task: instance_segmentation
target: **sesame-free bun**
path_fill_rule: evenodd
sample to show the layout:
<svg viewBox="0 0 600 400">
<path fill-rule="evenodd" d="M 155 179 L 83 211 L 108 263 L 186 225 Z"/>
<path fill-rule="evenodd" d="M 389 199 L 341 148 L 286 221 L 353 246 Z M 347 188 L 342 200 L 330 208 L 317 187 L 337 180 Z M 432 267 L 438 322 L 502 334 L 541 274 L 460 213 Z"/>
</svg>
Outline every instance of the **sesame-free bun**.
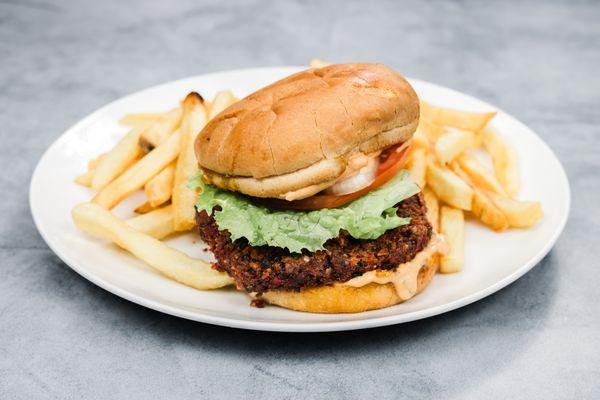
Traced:
<svg viewBox="0 0 600 400">
<path fill-rule="evenodd" d="M 383 284 L 371 283 L 361 287 L 349 286 L 337 283 L 333 285 L 304 289 L 298 292 L 294 291 L 272 291 L 262 294 L 260 298 L 268 303 L 299 311 L 318 313 L 355 313 L 383 308 L 395 305 L 404 301 L 398 295 L 392 283 Z M 415 295 L 421 292 L 432 280 L 437 270 L 437 255 L 432 255 L 420 270 L 417 279 L 417 290 Z"/>
<path fill-rule="evenodd" d="M 349 157 L 359 152 L 370 153 L 410 139 L 416 128 L 419 116 L 419 101 L 410 84 L 398 73 L 383 64 L 340 64 L 299 72 L 259 90 L 226 109 L 209 122 L 196 139 L 195 150 L 205 180 L 209 183 L 228 190 L 237 191 L 253 196 L 283 198 L 286 193 L 302 190 L 300 198 L 309 196 L 332 184 L 345 171 Z"/>
</svg>

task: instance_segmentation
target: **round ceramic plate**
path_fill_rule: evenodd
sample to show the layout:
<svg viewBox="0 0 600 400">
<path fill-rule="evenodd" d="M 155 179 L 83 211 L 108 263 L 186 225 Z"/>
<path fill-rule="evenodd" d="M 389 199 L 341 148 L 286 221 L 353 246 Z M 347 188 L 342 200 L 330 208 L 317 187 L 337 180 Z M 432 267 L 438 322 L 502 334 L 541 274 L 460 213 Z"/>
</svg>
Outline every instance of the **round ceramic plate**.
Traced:
<svg viewBox="0 0 600 400">
<path fill-rule="evenodd" d="M 530 230 L 511 230 L 498 234 L 472 220 L 468 220 L 466 228 L 466 258 L 464 270 L 452 275 L 437 275 L 426 290 L 406 303 L 385 309 L 355 314 L 314 314 L 292 311 L 272 306 L 260 309 L 249 306 L 250 297 L 233 289 L 201 291 L 190 288 L 162 276 L 131 255 L 115 246 L 76 230 L 70 216 L 71 207 L 91 199 L 93 192 L 72 182 L 74 178 L 86 169 L 87 161 L 111 147 L 128 130 L 116 122 L 126 113 L 160 111 L 171 108 L 190 91 L 197 91 L 209 99 L 219 90 L 230 88 L 238 98 L 299 70 L 294 67 L 241 70 L 203 75 L 157 86 L 120 99 L 96 111 L 65 132 L 43 155 L 33 175 L 30 191 L 30 205 L 35 222 L 41 234 L 52 250 L 68 265 L 88 280 L 117 295 L 155 310 L 201 322 L 248 329 L 276 331 L 333 331 L 358 329 L 402 323 L 444 313 L 476 301 L 497 291 L 519 278 L 539 262 L 555 243 L 565 224 L 568 215 L 570 199 L 568 182 L 561 164 L 549 148 L 534 132 L 512 117 L 481 101 L 456 91 L 418 80 L 410 80 L 420 97 L 435 104 L 473 111 L 496 110 L 498 114 L 491 123 L 517 148 L 522 176 L 522 190 L 519 198 L 542 201 L 544 219 Z M 167 240 L 169 244 L 195 257 L 210 259 L 203 243 L 191 233 Z M 132 210 L 144 200 L 140 192 L 130 197 L 113 211 L 120 217 L 132 216 Z"/>
</svg>

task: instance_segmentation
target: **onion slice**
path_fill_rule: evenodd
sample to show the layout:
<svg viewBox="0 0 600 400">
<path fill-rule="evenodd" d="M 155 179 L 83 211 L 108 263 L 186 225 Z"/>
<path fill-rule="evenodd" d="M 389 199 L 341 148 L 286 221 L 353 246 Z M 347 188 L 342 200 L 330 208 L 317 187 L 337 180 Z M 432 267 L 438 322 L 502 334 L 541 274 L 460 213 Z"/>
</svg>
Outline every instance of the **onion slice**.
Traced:
<svg viewBox="0 0 600 400">
<path fill-rule="evenodd" d="M 379 164 L 377 156 L 369 160 L 366 166 L 362 167 L 357 173 L 347 178 L 335 183 L 335 184 L 325 190 L 325 193 L 339 196 L 355 192 L 370 185 L 375 180 Z"/>
</svg>

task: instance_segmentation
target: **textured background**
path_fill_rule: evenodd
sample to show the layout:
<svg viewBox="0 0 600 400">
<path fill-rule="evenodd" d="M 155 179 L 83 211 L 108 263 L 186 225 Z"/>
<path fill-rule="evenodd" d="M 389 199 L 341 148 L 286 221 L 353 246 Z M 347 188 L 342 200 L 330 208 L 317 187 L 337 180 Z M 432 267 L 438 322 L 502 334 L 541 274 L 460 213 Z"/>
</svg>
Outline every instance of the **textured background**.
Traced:
<svg viewBox="0 0 600 400">
<path fill-rule="evenodd" d="M 438 2 L 279 2 L 165 2 L 0 0 L 0 189 L 0 399 L 61 398 L 299 398 L 370 397 L 380 399 L 405 397 L 434 398 L 600 398 L 600 314 L 598 306 L 599 206 L 600 94 L 600 5 L 596 2 Z M 574 192 L 571 219 L 553 251 L 530 273 L 501 292 L 463 309 L 423 321 L 386 328 L 335 334 L 274 334 L 234 330 L 181 320 L 131 304 L 87 282 L 63 264 L 46 246 L 33 225 L 27 201 L 29 179 L 40 154 L 70 125 L 105 103 L 144 87 L 195 74 L 244 67 L 303 64 L 315 56 L 337 61 L 364 60 L 385 62 L 407 75 L 428 80 L 469 93 L 501 107 L 529 125 L 547 141 L 565 165 Z"/>
</svg>

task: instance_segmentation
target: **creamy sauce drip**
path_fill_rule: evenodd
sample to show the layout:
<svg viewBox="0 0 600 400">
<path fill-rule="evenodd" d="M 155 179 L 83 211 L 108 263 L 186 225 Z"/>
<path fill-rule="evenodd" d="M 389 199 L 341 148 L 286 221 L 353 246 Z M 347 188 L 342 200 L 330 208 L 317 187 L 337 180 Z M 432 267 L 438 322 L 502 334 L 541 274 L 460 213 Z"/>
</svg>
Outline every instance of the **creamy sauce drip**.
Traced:
<svg viewBox="0 0 600 400">
<path fill-rule="evenodd" d="M 426 247 L 421 251 L 409 262 L 399 265 L 398 268 L 392 271 L 370 271 L 358 277 L 352 279 L 342 284 L 354 287 L 361 287 L 371 283 L 382 284 L 392 283 L 394 286 L 399 298 L 403 300 L 408 300 L 416 294 L 417 288 L 418 276 L 419 272 L 431 256 L 437 253 L 446 254 L 449 250 L 449 246 L 442 235 L 434 234 Z"/>
</svg>

